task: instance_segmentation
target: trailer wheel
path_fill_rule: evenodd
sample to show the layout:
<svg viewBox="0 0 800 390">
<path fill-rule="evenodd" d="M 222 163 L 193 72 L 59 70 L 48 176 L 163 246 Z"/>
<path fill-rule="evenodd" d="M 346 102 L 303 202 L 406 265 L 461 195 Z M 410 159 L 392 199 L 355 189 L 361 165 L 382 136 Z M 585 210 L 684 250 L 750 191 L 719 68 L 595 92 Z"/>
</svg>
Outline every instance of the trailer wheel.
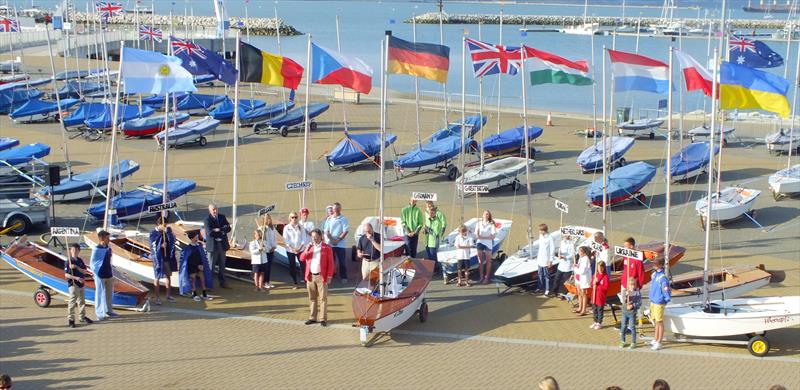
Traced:
<svg viewBox="0 0 800 390">
<path fill-rule="evenodd" d="M 751 337 L 748 343 L 747 347 L 749 352 L 753 355 L 758 357 L 762 357 L 768 354 L 770 348 L 770 344 L 768 340 L 765 336 L 761 335 L 756 335 Z"/>
<path fill-rule="evenodd" d="M 722 147 L 726 147 L 728 145 L 727 138 L 726 140 L 723 136 L 722 143 Z"/>
<path fill-rule="evenodd" d="M 779 201 L 782 197 L 782 195 L 778 193 L 773 191 L 772 194 L 775 201 Z"/>
<path fill-rule="evenodd" d="M 32 224 L 30 220 L 26 217 L 22 215 L 15 215 L 8 219 L 7 227 L 11 227 L 17 225 L 19 226 L 9 231 L 9 235 L 17 235 L 15 236 L 21 235 L 27 232 Z"/>
<path fill-rule="evenodd" d="M 507 258 L 507 254 L 505 252 L 501 251 L 499 251 L 496 257 L 496 261 L 497 261 L 500 263 L 504 262 Z"/>
<path fill-rule="evenodd" d="M 510 186 L 511 185 L 512 190 L 516 191 L 521 187 L 521 183 L 516 179 L 515 179 L 511 182 Z"/>
<path fill-rule="evenodd" d="M 207 139 L 203 136 L 201 136 L 198 141 L 200 146 L 204 147 L 205 146 L 207 145 Z"/>
<path fill-rule="evenodd" d="M 288 126 L 284 126 L 286 125 L 282 126 L 281 126 L 279 130 L 281 136 L 283 137 L 287 137 L 288 135 Z"/>
<path fill-rule="evenodd" d="M 35 291 L 33 295 L 34 301 L 36 305 L 42 308 L 45 308 L 49 306 L 51 302 L 51 295 L 47 290 L 41 287 Z"/>
<path fill-rule="evenodd" d="M 530 159 L 535 159 L 536 151 L 537 150 L 533 147 L 530 147 L 529 149 L 529 153 Z"/>
<path fill-rule="evenodd" d="M 447 176 L 449 180 L 453 181 L 457 178 L 459 174 L 458 169 L 456 166 L 452 165 L 447 169 Z"/>
<path fill-rule="evenodd" d="M 638 201 L 641 202 L 642 205 L 646 205 L 646 199 L 645 195 L 640 193 L 637 197 Z"/>
<path fill-rule="evenodd" d="M 655 134 L 654 132 L 650 132 L 649 134 L 649 138 L 650 140 L 654 140 L 655 138 Z"/>
<path fill-rule="evenodd" d="M 312 121 L 309 126 L 309 127 L 311 131 L 316 131 L 318 126 L 318 124 L 316 122 Z"/>
<path fill-rule="evenodd" d="M 428 318 L 428 314 L 429 310 L 427 302 L 423 299 L 422 305 L 420 307 L 418 311 L 420 324 L 421 323 L 425 323 L 426 322 Z"/>
</svg>

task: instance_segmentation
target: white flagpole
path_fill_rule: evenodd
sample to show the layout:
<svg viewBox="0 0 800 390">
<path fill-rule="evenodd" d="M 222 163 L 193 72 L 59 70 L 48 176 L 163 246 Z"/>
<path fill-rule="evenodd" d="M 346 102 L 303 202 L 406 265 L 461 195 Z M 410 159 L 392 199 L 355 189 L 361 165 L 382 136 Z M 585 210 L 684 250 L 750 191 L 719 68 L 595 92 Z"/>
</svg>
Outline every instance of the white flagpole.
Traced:
<svg viewBox="0 0 800 390">
<path fill-rule="evenodd" d="M 520 69 L 521 73 L 520 77 L 522 90 L 522 103 L 523 131 L 525 142 L 525 176 L 527 197 L 528 227 L 527 232 L 529 256 L 534 256 L 530 252 L 533 241 L 533 209 L 531 199 L 532 190 L 530 176 L 530 152 L 528 130 L 527 99 L 526 86 L 524 74 L 525 74 L 525 62 L 527 58 L 527 51 L 525 45 L 521 43 L 520 47 L 521 55 Z"/>
<path fill-rule="evenodd" d="M 162 202 L 165 203 L 168 201 L 168 190 L 167 192 L 168 184 L 168 160 L 169 138 L 169 112 L 170 108 L 169 103 L 169 93 L 165 93 L 164 116 L 164 140 L 163 147 L 164 145 L 163 156 L 163 186 L 164 190 L 162 198 Z M 172 35 L 169 35 L 167 42 L 167 48 L 168 54 L 172 55 L 171 40 Z"/>
<path fill-rule="evenodd" d="M 709 136 L 709 159 L 711 168 L 708 172 L 705 220 L 705 236 L 704 247 L 703 290 L 702 303 L 708 304 L 708 288 L 706 283 L 708 276 L 708 270 L 710 254 L 711 213 L 712 203 L 713 172 L 714 150 L 714 142 L 717 108 L 717 99 L 713 98 L 717 96 L 718 86 L 717 80 L 719 65 L 718 51 L 715 47 L 713 54 L 714 64 L 712 82 L 711 117 L 710 123 L 711 129 Z"/>
<path fill-rule="evenodd" d="M 309 118 L 310 81 L 312 72 L 311 65 L 311 34 L 307 34 L 307 61 L 306 72 L 305 95 L 304 126 L 304 136 L 303 159 L 303 181 L 307 181 L 307 173 L 308 163 L 307 159 L 308 153 L 308 147 L 310 127 Z M 302 191 L 301 207 L 306 207 L 306 190 L 304 187 Z"/>
<path fill-rule="evenodd" d="M 124 61 L 124 40 L 120 42 L 120 68 L 117 77 L 116 93 L 114 96 L 114 114 L 112 122 L 111 149 L 109 159 L 108 176 L 106 189 L 105 210 L 103 221 L 103 230 L 108 230 L 109 209 L 111 204 L 111 198 L 113 179 L 113 168 L 115 156 L 115 147 L 117 131 L 118 127 L 116 118 L 119 116 L 119 101 L 120 89 L 122 82 L 121 80 Z"/>
<path fill-rule="evenodd" d="M 346 107 L 345 94 L 345 88 L 342 86 L 340 86 L 342 107 L 343 120 L 344 130 L 346 134 L 348 130 L 348 124 Z M 336 35 L 337 49 L 341 55 L 340 29 L 340 18 L 338 14 L 336 16 Z M 383 158 L 383 155 L 380 156 Z"/>
<path fill-rule="evenodd" d="M 595 46 L 595 42 L 594 33 L 590 36 L 591 42 L 591 51 L 593 80 L 592 85 L 592 103 L 593 115 L 592 120 L 593 138 L 596 145 L 597 135 L 596 137 L 597 129 L 597 90 L 596 73 Z"/>
<path fill-rule="evenodd" d="M 238 156 L 239 134 L 239 103 L 240 83 L 238 77 L 234 86 L 234 96 L 233 139 L 233 177 L 232 200 L 232 217 L 233 217 L 231 238 L 235 243 L 235 239 L 237 220 L 237 216 L 238 172 Z M 237 72 L 240 68 L 240 30 L 236 29 L 236 49 L 235 53 L 236 59 L 236 66 Z"/>
<path fill-rule="evenodd" d="M 501 129 L 500 119 L 501 115 L 501 73 L 497 73 L 497 121 L 496 134 L 499 134 Z M 502 7 L 500 12 L 499 31 L 499 45 L 502 46 L 503 44 L 503 15 L 504 17 Z"/>
<path fill-rule="evenodd" d="M 791 116 L 792 124 L 791 136 L 789 138 L 789 146 L 787 162 L 787 168 L 791 168 L 792 155 L 792 151 L 794 147 L 793 143 L 793 139 L 797 134 L 796 132 L 800 131 L 797 125 L 797 107 L 798 94 L 800 94 L 800 43 L 798 43 L 798 52 L 796 56 L 795 83 L 795 89 L 792 100 L 792 112 Z"/>
<path fill-rule="evenodd" d="M 670 225 L 671 187 L 672 174 L 671 171 L 671 159 L 672 155 L 671 142 L 673 127 L 672 113 L 673 107 L 673 90 L 672 86 L 673 78 L 673 46 L 669 47 L 669 83 L 667 110 L 667 124 L 668 134 L 666 138 L 667 146 L 666 166 L 665 215 L 665 222 L 664 267 L 667 277 L 670 273 L 669 268 Z"/>
<path fill-rule="evenodd" d="M 46 37 L 48 45 L 48 51 L 50 58 L 50 65 L 51 65 L 53 88 L 55 93 L 57 106 L 59 114 L 58 116 L 61 127 L 61 133 L 62 133 L 64 157 L 66 161 L 66 166 L 68 177 L 72 178 L 71 162 L 69 157 L 68 144 L 68 139 L 63 122 L 63 118 L 61 106 L 61 101 L 58 89 L 58 83 L 55 77 L 56 72 L 54 62 L 54 57 L 52 51 L 52 47 L 49 33 L 49 29 L 45 29 Z M 53 198 L 51 193 L 51 202 Z M 13 62 L 12 64 L 12 70 L 13 68 Z"/>
<path fill-rule="evenodd" d="M 603 92 L 602 97 L 602 115 L 603 119 L 602 140 L 602 155 L 603 159 L 602 168 L 603 191 L 602 208 L 603 233 L 607 239 L 609 235 L 607 227 L 607 162 L 607 143 L 608 123 L 606 99 L 607 91 L 606 81 L 607 77 L 606 70 L 606 60 L 607 50 L 605 45 L 603 45 L 602 56 L 602 71 L 603 75 L 602 84 L 602 88 Z"/>
<path fill-rule="evenodd" d="M 387 109 L 386 105 L 387 91 L 388 44 L 389 34 L 387 33 L 381 43 L 381 122 L 381 140 L 380 144 L 381 152 L 381 156 L 383 156 L 385 144 L 386 114 Z M 381 230 L 380 234 L 381 240 L 381 249 L 384 245 L 385 234 L 382 228 L 384 223 L 384 180 L 385 166 L 382 161 L 380 165 L 379 214 Z M 379 273 L 379 293 L 382 297 L 385 294 L 383 270 L 384 256 L 384 251 L 380 250 Z"/>
<path fill-rule="evenodd" d="M 155 0 L 151 0 L 151 27 L 155 29 L 155 7 L 154 9 Z M 151 50 L 155 52 L 155 40 L 151 39 Z"/>
<path fill-rule="evenodd" d="M 485 137 L 484 133 L 483 118 L 482 112 L 483 108 L 483 77 L 478 78 L 478 90 L 479 94 L 478 109 L 478 114 L 480 126 L 480 136 L 481 140 L 480 145 L 480 166 L 482 170 L 485 162 L 484 147 Z M 478 39 L 482 41 L 482 23 L 478 22 Z M 476 200 L 478 196 L 476 192 Z M 498 122 L 499 124 L 499 117 Z"/>
<path fill-rule="evenodd" d="M 447 82 L 442 83 L 442 87 L 444 102 L 444 127 L 447 128 L 448 122 L 449 100 L 447 90 Z M 444 41 L 443 36 L 444 38 L 443 27 L 443 11 L 440 7 L 439 18 L 439 25 L 440 41 L 440 45 L 444 45 Z"/>
<path fill-rule="evenodd" d="M 277 0 L 274 6 L 275 26 L 276 32 L 277 46 L 278 54 L 282 56 L 281 36 L 280 29 L 280 24 L 278 16 L 277 5 Z M 280 88 L 282 100 L 286 104 L 286 94 L 284 88 Z M 305 193 L 305 190 L 302 191 Z"/>
<path fill-rule="evenodd" d="M 417 141 L 418 147 L 421 147 L 421 143 L 420 128 L 421 128 L 420 121 L 420 102 L 419 81 L 419 77 L 414 77 L 415 91 L 415 95 L 416 131 Z M 412 15 L 412 34 L 413 42 L 416 43 L 416 15 Z"/>
<path fill-rule="evenodd" d="M 466 116 L 465 86 L 466 82 L 466 30 L 462 34 L 461 50 L 462 54 L 461 100 L 461 142 L 459 158 L 459 171 L 461 175 L 461 180 L 456 182 L 455 190 L 457 194 L 460 190 L 461 192 L 460 202 L 461 222 L 462 224 L 464 221 L 464 194 L 463 190 L 465 157 L 464 158 L 465 148 L 464 144 L 465 142 L 467 129 L 465 120 Z"/>
</svg>

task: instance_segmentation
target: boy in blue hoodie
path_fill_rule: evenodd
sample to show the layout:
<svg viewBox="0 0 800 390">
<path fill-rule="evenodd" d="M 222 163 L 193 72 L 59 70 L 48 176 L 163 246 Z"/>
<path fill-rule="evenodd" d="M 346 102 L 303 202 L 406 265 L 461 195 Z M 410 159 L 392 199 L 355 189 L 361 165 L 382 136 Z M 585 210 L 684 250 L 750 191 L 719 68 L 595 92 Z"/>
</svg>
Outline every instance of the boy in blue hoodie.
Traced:
<svg viewBox="0 0 800 390">
<path fill-rule="evenodd" d="M 650 317 L 655 325 L 655 334 L 651 349 L 655 351 L 660 350 L 664 331 L 663 315 L 665 306 L 670 301 L 671 297 L 670 282 L 665 273 L 663 266 L 664 262 L 662 258 L 656 258 L 654 261 L 655 268 L 651 280 L 651 286 L 649 294 L 650 306 Z"/>
</svg>

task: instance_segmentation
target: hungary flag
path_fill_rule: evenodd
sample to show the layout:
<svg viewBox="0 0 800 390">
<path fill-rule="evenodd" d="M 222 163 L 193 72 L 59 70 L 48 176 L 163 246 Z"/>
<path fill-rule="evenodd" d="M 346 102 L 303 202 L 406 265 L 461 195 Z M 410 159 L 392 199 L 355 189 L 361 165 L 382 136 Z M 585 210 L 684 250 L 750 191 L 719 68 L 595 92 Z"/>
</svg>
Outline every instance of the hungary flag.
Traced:
<svg viewBox="0 0 800 390">
<path fill-rule="evenodd" d="M 532 48 L 526 47 L 526 68 L 531 69 L 530 74 L 531 85 L 538 85 L 551 83 L 556 84 L 569 84 L 578 86 L 593 85 L 593 80 L 587 76 L 589 69 L 586 61 L 580 61 L 574 62 L 559 56 Z"/>
</svg>

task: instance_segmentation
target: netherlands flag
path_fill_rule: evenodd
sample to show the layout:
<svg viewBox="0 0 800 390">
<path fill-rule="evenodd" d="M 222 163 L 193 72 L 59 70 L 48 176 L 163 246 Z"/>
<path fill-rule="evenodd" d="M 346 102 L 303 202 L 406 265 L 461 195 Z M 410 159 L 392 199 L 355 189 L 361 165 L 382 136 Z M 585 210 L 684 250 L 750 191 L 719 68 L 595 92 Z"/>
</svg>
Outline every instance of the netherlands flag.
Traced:
<svg viewBox="0 0 800 390">
<path fill-rule="evenodd" d="M 669 66 L 663 62 L 635 54 L 611 50 L 608 50 L 609 55 L 612 66 L 612 72 L 614 76 L 614 91 L 616 92 L 636 90 L 663 94 L 668 92 L 669 86 L 668 71 L 669 73 Z"/>
<path fill-rule="evenodd" d="M 322 84 L 329 84 L 340 85 L 344 87 L 349 88 L 361 93 L 368 94 L 372 86 L 372 69 L 360 59 L 353 57 L 346 57 L 332 50 L 327 49 L 312 43 L 312 54 L 311 79 L 313 83 Z"/>
</svg>

